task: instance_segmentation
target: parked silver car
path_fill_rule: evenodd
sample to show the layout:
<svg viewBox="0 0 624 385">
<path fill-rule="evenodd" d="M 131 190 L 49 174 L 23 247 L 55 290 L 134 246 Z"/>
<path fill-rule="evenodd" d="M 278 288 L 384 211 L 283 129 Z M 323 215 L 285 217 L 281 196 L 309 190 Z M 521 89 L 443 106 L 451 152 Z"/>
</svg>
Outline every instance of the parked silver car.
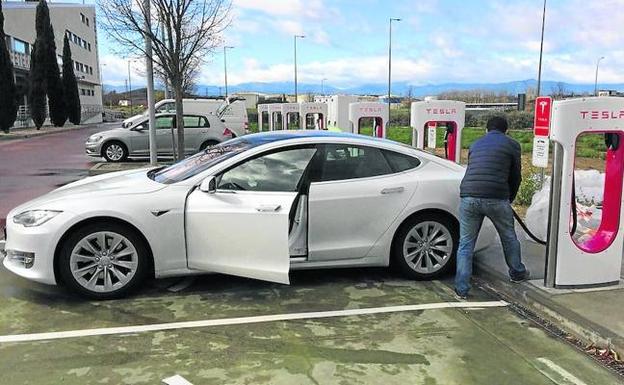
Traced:
<svg viewBox="0 0 624 385">
<path fill-rule="evenodd" d="M 149 157 L 149 123 L 147 117 L 128 128 L 118 128 L 97 133 L 89 137 L 85 145 L 87 155 L 95 157 L 102 157 L 111 162 L 119 162 L 131 158 L 140 158 Z M 184 126 L 185 152 L 188 156 L 206 148 L 232 138 L 232 133 L 218 117 L 212 115 L 184 114 Z M 176 118 L 174 113 L 162 113 L 156 115 L 156 137 L 158 156 L 163 157 L 172 157 L 174 144 L 177 140 Z"/>
</svg>

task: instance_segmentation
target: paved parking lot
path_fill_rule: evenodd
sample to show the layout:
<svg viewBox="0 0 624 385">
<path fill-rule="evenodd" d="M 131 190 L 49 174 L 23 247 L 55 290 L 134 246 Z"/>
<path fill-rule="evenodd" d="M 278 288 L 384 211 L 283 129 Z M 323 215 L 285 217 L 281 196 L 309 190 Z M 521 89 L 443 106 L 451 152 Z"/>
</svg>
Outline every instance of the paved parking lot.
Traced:
<svg viewBox="0 0 624 385">
<path fill-rule="evenodd" d="M 178 374 L 193 384 L 406 384 L 616 384 L 619 379 L 587 357 L 548 335 L 531 323 L 518 317 L 508 307 L 472 308 L 447 308 L 313 319 L 300 319 L 167 330 L 13 343 L 0 343 L 0 382 L 8 384 L 158 384 L 163 379 Z M 418 282 L 406 280 L 380 269 L 301 272 L 293 273 L 292 285 L 286 286 L 216 275 L 196 277 L 190 287 L 174 294 L 167 288 L 180 282 L 175 280 L 155 281 L 132 299 L 102 302 L 87 302 L 68 295 L 62 290 L 26 282 L 3 269 L 0 273 L 0 336 L 10 335 L 207 320 L 230 320 L 235 317 L 243 317 L 427 304 L 437 307 L 453 299 L 447 281 Z M 472 301 L 496 301 L 478 290 Z"/>
</svg>

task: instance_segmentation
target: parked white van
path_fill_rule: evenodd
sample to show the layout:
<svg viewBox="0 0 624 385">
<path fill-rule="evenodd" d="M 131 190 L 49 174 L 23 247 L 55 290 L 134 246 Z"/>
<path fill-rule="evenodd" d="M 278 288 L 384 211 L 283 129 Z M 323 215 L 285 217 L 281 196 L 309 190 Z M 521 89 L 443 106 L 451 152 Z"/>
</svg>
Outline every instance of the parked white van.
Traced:
<svg viewBox="0 0 624 385">
<path fill-rule="evenodd" d="M 183 109 L 185 114 L 196 114 L 205 115 L 216 114 L 220 107 L 226 103 L 223 99 L 183 99 Z M 163 99 L 155 104 L 156 113 L 175 113 L 175 99 Z M 124 128 L 130 127 L 137 122 L 143 119 L 148 115 L 148 111 L 146 109 L 142 114 L 136 115 L 123 121 L 122 126 Z"/>
<path fill-rule="evenodd" d="M 217 110 L 216 114 L 230 131 L 232 131 L 234 135 L 238 137 L 244 135 L 249 132 L 248 116 L 244 100 L 234 99 L 230 102 L 224 104 Z"/>
</svg>

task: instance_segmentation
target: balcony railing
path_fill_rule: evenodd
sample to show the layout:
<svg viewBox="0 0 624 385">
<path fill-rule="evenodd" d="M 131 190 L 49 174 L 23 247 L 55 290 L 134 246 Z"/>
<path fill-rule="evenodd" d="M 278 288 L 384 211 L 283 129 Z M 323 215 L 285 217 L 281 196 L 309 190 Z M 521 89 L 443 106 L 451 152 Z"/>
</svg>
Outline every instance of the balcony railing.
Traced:
<svg viewBox="0 0 624 385">
<path fill-rule="evenodd" d="M 14 67 L 18 69 L 26 70 L 30 70 L 30 55 L 13 51 L 10 51 Z"/>
</svg>

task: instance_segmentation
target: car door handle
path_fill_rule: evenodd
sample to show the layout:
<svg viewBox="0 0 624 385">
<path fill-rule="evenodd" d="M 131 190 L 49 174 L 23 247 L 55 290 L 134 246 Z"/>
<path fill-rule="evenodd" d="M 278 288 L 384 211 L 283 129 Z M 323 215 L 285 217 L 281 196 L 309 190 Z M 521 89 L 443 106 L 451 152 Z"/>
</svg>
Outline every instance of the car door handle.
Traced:
<svg viewBox="0 0 624 385">
<path fill-rule="evenodd" d="M 405 191 L 404 187 L 397 187 L 393 188 L 386 188 L 381 191 L 381 194 L 385 195 L 390 194 L 397 193 L 401 193 Z"/>
<path fill-rule="evenodd" d="M 281 205 L 262 205 L 258 207 L 256 207 L 256 210 L 259 212 L 276 212 L 280 210 L 281 209 Z"/>
</svg>

